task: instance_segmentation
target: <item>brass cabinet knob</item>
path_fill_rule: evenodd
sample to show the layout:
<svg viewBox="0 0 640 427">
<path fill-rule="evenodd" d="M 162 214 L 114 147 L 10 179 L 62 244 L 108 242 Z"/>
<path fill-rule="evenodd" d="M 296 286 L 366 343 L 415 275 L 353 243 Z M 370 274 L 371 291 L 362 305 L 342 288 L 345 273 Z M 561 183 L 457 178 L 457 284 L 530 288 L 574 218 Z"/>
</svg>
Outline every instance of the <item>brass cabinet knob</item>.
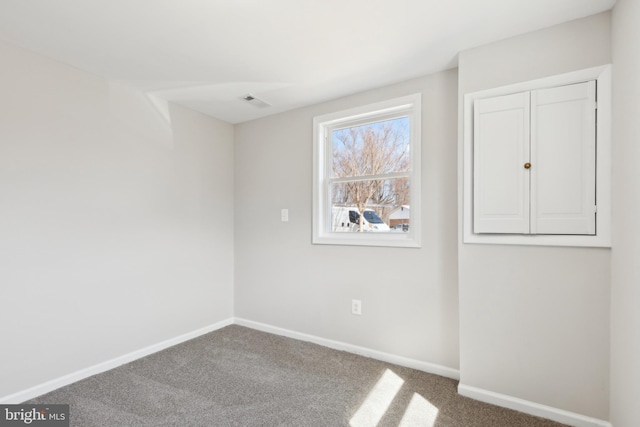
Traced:
<svg viewBox="0 0 640 427">
<path fill-rule="evenodd" d="M 526 169 L 530 169 L 531 167 L 531 163 L 528 163 L 528 162 L 524 164 L 524 168 Z"/>
</svg>

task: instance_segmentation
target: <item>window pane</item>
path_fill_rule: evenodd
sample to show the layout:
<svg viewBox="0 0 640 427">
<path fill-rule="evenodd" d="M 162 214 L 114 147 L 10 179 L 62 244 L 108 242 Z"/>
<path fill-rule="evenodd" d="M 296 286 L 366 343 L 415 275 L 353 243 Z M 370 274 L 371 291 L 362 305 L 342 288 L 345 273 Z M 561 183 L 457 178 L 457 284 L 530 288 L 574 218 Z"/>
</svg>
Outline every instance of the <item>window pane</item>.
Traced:
<svg viewBox="0 0 640 427">
<path fill-rule="evenodd" d="M 410 154 L 409 145 L 410 141 L 408 116 L 399 118 L 335 130 L 332 133 L 332 177 L 348 177 L 374 175 L 396 172 L 404 172 L 410 170 Z"/>
<path fill-rule="evenodd" d="M 350 182 L 332 183 L 330 187 L 332 205 L 330 232 L 385 232 L 408 231 L 410 223 L 410 179 L 406 177 L 384 180 L 362 180 Z"/>
</svg>

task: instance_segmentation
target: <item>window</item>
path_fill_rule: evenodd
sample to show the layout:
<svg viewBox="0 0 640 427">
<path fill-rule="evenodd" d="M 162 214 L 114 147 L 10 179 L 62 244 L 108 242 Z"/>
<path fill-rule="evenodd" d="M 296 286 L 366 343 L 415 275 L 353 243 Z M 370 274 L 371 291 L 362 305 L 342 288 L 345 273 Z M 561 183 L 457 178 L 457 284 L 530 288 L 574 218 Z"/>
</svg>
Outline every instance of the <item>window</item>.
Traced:
<svg viewBox="0 0 640 427">
<path fill-rule="evenodd" d="M 419 247 L 420 167 L 420 95 L 418 94 L 314 118 L 314 176 L 313 243 L 326 244 Z"/>
<path fill-rule="evenodd" d="M 489 243 L 572 246 L 610 246 L 610 67 L 604 66 L 465 95 L 464 102 L 464 191 L 463 222 L 465 243 Z"/>
</svg>

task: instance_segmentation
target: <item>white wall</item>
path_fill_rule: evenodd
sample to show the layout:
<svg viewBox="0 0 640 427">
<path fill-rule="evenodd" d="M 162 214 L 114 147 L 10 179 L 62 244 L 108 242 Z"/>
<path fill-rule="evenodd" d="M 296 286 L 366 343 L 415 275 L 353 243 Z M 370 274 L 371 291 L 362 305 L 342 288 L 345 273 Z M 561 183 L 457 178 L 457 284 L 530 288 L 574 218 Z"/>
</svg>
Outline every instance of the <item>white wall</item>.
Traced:
<svg viewBox="0 0 640 427">
<path fill-rule="evenodd" d="M 170 125 L 144 96 L 92 75 L 5 44 L 0 44 L 0 231 L 0 398 L 70 373 L 231 317 L 233 292 L 233 126 L 175 106 L 170 107 Z"/>
<path fill-rule="evenodd" d="M 614 229 L 612 255 L 611 347 L 611 421 L 615 427 L 632 427 L 640 424 L 640 215 L 640 167 L 640 92 L 640 50 L 637 45 L 640 38 L 640 2 L 633 0 L 618 0 L 613 12 L 612 32 L 614 83 L 614 117 L 613 121 L 614 135 L 613 143 L 614 161 L 614 200 L 613 213 Z"/>
<path fill-rule="evenodd" d="M 608 401 L 610 249 L 601 249 L 464 244 L 459 239 L 460 355 L 461 384 L 605 420 L 609 417 Z M 459 99 L 466 93 L 610 63 L 610 13 L 605 13 L 462 52 L 459 57 Z M 460 132 L 460 155 L 462 155 L 462 136 Z"/>
<path fill-rule="evenodd" d="M 236 127 L 236 264 L 235 313 L 239 317 L 299 332 L 458 369 L 458 333 L 456 245 L 456 150 L 457 72 L 451 70 L 426 77 L 242 124 Z M 311 245 L 312 171 L 312 120 L 315 116 L 418 92 L 423 94 L 422 161 L 423 245 L 421 249 Z M 362 299 L 363 315 L 354 317 L 350 311 L 351 299 Z M 290 222 L 280 222 L 280 208 L 289 208 Z"/>
</svg>

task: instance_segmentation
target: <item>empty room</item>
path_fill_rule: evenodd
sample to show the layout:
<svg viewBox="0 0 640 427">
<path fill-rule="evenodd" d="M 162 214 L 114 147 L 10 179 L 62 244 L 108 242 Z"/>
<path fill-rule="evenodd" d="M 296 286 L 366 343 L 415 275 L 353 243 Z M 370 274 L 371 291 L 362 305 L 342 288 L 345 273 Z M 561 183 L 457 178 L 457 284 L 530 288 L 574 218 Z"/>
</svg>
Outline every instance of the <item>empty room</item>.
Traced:
<svg viewBox="0 0 640 427">
<path fill-rule="evenodd" d="M 640 0 L 635 0 L 267 1 L 164 1 L 0 0 L 0 426 L 221 426 L 634 427 L 640 425 L 640 61 Z"/>
</svg>

